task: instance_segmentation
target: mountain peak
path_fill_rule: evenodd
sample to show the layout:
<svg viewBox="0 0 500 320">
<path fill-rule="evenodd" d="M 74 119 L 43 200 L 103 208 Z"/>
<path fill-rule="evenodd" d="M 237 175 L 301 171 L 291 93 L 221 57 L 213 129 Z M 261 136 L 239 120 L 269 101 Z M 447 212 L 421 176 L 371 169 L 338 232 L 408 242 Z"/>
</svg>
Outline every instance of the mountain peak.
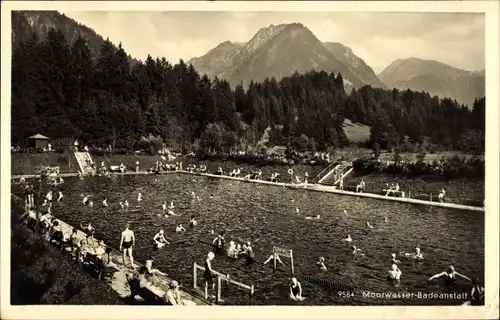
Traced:
<svg viewBox="0 0 500 320">
<path fill-rule="evenodd" d="M 427 60 L 414 57 L 403 59 L 397 59 L 379 74 L 379 78 L 390 88 L 409 89 L 428 92 L 432 95 L 437 95 L 441 97 L 448 97 L 453 98 L 462 103 L 471 105 L 475 98 L 484 96 L 485 84 L 484 76 L 479 73 L 472 72 L 456 68 L 435 60 Z"/>
</svg>

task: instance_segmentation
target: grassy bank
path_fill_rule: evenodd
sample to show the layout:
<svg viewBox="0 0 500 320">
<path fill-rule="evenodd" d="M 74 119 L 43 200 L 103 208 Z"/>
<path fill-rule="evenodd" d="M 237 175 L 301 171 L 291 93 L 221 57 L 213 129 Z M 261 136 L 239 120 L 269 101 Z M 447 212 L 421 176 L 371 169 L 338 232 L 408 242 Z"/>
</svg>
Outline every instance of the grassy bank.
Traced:
<svg viewBox="0 0 500 320">
<path fill-rule="evenodd" d="M 33 174 L 35 168 L 39 165 L 59 166 L 61 173 L 77 172 L 78 165 L 74 156 L 56 153 L 11 153 L 11 175 L 28 174 Z M 161 160 L 160 156 L 111 154 L 107 156 L 99 156 L 93 155 L 94 161 L 99 165 L 103 160 L 110 164 L 118 165 L 122 163 L 134 169 L 135 162 L 139 160 L 141 169 L 148 168 L 154 166 L 157 160 Z M 354 147 L 350 147 L 336 151 L 335 156 L 341 156 L 348 160 L 368 156 L 373 152 L 369 149 Z M 430 162 L 443 156 L 447 157 L 452 156 L 457 154 L 463 156 L 463 154 L 452 151 L 447 152 L 433 153 L 426 154 L 425 161 Z M 323 169 L 318 166 L 304 166 L 312 168 L 299 168 L 295 171 L 308 171 L 312 178 L 316 170 L 318 174 Z M 412 162 L 417 160 L 417 153 L 402 153 L 401 158 L 406 161 Z M 389 152 L 382 152 L 379 158 L 383 161 L 389 161 L 393 159 L 393 154 Z M 248 164 L 238 164 L 227 161 L 219 161 L 225 167 L 242 166 Z M 181 160 L 186 164 L 192 162 L 201 163 L 200 161 L 192 158 L 182 157 Z M 265 168 L 261 170 L 272 172 L 273 168 Z M 279 169 L 279 165 L 268 167 L 275 167 Z M 212 166 L 212 162 L 208 162 L 208 165 Z M 254 165 L 251 168 L 258 167 Z M 286 173 L 288 167 L 284 172 Z"/>
<path fill-rule="evenodd" d="M 120 305 L 124 304 L 123 300 L 105 283 L 93 278 L 82 270 L 78 264 L 62 254 L 44 240 L 38 238 L 30 231 L 18 223 L 16 217 L 23 211 L 12 202 L 11 269 L 11 305 L 37 304 L 94 305 Z"/>
</svg>

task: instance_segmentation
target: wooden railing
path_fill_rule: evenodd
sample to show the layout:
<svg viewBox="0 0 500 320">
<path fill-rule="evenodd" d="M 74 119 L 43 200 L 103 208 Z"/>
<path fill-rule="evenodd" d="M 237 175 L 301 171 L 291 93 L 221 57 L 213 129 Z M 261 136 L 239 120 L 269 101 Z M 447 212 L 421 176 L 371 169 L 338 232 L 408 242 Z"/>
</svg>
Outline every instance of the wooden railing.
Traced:
<svg viewBox="0 0 500 320">
<path fill-rule="evenodd" d="M 254 294 L 254 285 L 247 285 L 238 281 L 231 279 L 229 274 L 223 274 L 214 270 L 211 272 L 217 276 L 216 289 L 216 303 L 219 303 L 223 301 L 221 298 L 221 288 L 222 280 L 232 284 L 249 291 L 249 300 L 251 301 Z M 193 264 L 193 289 L 197 289 L 198 285 L 197 284 L 197 270 L 205 271 L 205 267 L 198 265 L 195 261 Z"/>
<path fill-rule="evenodd" d="M 317 182 L 320 178 L 321 180 L 321 175 L 328 171 L 329 170 L 333 167 L 339 164 L 335 161 L 331 163 L 319 173 L 312 180 L 312 182 Z"/>
</svg>

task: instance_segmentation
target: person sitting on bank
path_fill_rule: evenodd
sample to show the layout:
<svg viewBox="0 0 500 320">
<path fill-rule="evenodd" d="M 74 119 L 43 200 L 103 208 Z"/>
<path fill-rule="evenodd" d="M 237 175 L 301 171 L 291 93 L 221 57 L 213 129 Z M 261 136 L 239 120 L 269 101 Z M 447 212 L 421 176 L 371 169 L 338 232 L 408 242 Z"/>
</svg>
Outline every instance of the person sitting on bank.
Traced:
<svg viewBox="0 0 500 320">
<path fill-rule="evenodd" d="M 440 191 L 440 194 L 439 192 L 438 198 L 439 202 L 444 202 L 444 198 L 446 193 L 443 187 Z"/>
<path fill-rule="evenodd" d="M 103 264 L 108 267 L 117 268 L 117 266 L 112 260 L 111 254 L 112 250 L 111 248 L 107 247 L 105 248 L 105 252 L 101 259 L 102 259 Z"/>
<path fill-rule="evenodd" d="M 223 171 L 221 167 L 218 167 L 216 174 L 219 175 L 223 175 Z"/>
<path fill-rule="evenodd" d="M 158 275 L 156 274 L 162 275 L 166 275 L 166 273 L 164 273 L 159 270 L 152 267 L 153 261 L 154 261 L 154 257 L 153 256 L 149 256 L 145 263 L 145 266 L 147 269 L 148 274 L 153 275 Z"/>
<path fill-rule="evenodd" d="M 294 300 L 295 301 L 302 301 L 306 298 L 302 297 L 302 288 L 300 283 L 294 276 L 291 280 L 290 287 L 289 285 L 290 290 L 289 295 L 290 299 Z"/>
<path fill-rule="evenodd" d="M 362 193 L 365 189 L 366 185 L 363 179 L 362 178 L 360 182 L 356 187 L 356 192 L 358 192 Z"/>
<path fill-rule="evenodd" d="M 164 297 L 166 304 L 174 306 L 181 305 L 186 305 L 188 304 L 186 300 L 181 299 L 180 294 L 179 287 L 180 287 L 177 281 L 173 280 L 169 285 L 169 287 L 166 291 Z"/>
</svg>

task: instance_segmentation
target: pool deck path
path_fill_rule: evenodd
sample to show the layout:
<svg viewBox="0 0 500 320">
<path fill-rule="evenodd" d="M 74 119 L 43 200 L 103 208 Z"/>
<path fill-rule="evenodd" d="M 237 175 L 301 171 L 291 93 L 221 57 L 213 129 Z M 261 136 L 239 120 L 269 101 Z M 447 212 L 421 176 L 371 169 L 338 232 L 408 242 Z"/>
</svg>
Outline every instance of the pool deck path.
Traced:
<svg viewBox="0 0 500 320">
<path fill-rule="evenodd" d="M 207 173 L 203 173 L 191 172 L 183 170 L 179 170 L 175 171 L 165 171 L 158 174 L 168 174 L 177 173 L 214 178 L 233 180 L 247 182 L 279 186 L 294 189 L 301 189 L 313 191 L 330 193 L 375 199 L 408 203 L 455 209 L 467 210 L 479 212 L 485 212 L 484 207 L 469 206 L 455 203 L 438 202 L 415 199 L 381 195 L 377 194 L 362 192 L 356 192 L 340 190 L 335 187 L 318 184 L 294 183 L 273 182 L 264 180 L 260 180 L 246 179 L 238 177 L 233 177 L 225 175 L 219 175 Z M 111 173 L 115 175 L 155 175 L 158 173 L 154 173 L 145 171 L 138 171 L 140 172 Z M 11 179 L 18 179 L 22 177 L 29 178 L 34 178 L 39 176 L 37 175 L 16 175 L 11 177 Z M 78 173 L 64 173 L 59 175 L 62 177 L 69 177 L 78 176 Z"/>
<path fill-rule="evenodd" d="M 106 282 L 121 298 L 126 298 L 130 296 L 131 292 L 127 280 L 127 274 L 133 273 L 131 267 L 122 264 L 122 256 L 120 251 L 112 247 L 113 250 L 110 255 L 112 260 L 116 265 L 117 272 L 114 272 L 112 279 Z M 147 288 L 148 290 L 157 295 L 160 300 L 163 300 L 165 292 L 172 280 L 166 275 L 154 275 L 152 281 L 153 279 L 154 284 L 151 283 Z M 190 305 L 212 305 L 212 303 L 204 299 L 199 291 L 185 287 L 181 283 L 180 291 L 182 300 L 187 300 Z M 72 233 L 73 227 L 60 219 L 56 219 L 61 227 L 62 232 L 69 235 Z M 81 240 L 86 238 L 87 235 L 82 231 L 77 228 L 77 238 Z M 15 195 L 11 195 L 20 206 L 23 200 Z M 134 259 L 134 264 L 138 270 L 143 265 Z M 97 245 L 100 240 L 96 239 L 93 242 Z"/>
</svg>

